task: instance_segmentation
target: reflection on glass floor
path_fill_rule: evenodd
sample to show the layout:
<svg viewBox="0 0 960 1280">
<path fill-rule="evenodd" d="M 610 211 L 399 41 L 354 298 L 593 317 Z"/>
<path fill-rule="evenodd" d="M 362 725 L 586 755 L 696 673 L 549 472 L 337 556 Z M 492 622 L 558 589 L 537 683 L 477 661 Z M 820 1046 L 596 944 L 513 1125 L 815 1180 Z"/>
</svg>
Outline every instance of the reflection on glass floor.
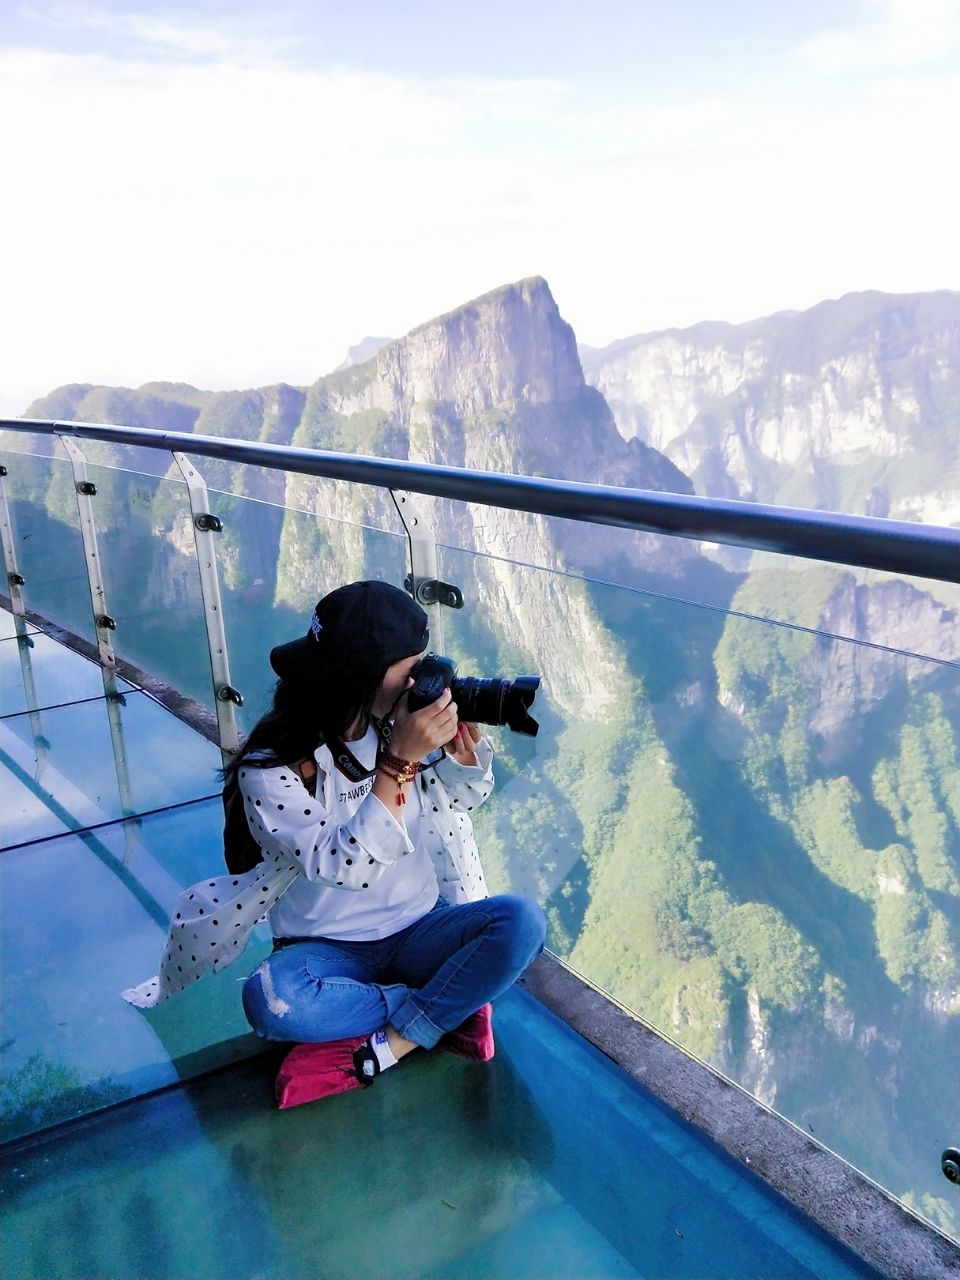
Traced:
<svg viewBox="0 0 960 1280">
<path fill-rule="evenodd" d="M 18 633 L 18 625 L 16 620 L 10 612 L 4 609 L 0 609 L 0 640 L 15 637 Z M 20 632 L 24 634 L 37 634 L 37 628 L 32 624 L 25 622 L 20 623 Z"/>
<path fill-rule="evenodd" d="M 498 1056 L 486 1067 L 442 1055 L 413 1057 L 370 1089 L 281 1114 L 273 1110 L 270 1085 L 276 1059 L 267 1056 L 40 1138 L 14 1154 L 0 1189 L 8 1206 L 7 1247 L 21 1277 L 192 1276 L 255 1275 L 267 1280 L 431 1277 L 563 1278 L 653 1276 L 692 1277 L 846 1277 L 866 1274 L 650 1101 L 641 1089 L 523 993 L 514 993 L 497 1004 Z"/>
<path fill-rule="evenodd" d="M 118 991 L 154 973 L 177 889 L 220 869 L 221 806 L 214 792 L 218 752 L 145 694 L 130 689 L 118 710 L 129 777 L 122 785 L 104 694 L 89 683 L 90 664 L 39 634 L 32 637 L 46 664 L 44 678 L 16 692 L 15 635 L 0 641 L 4 689 L 0 731 L 0 776 L 17 818 L 5 820 L 1 845 L 5 1020 L 1 1111 L 10 1144 L 1 1188 L 9 1275 L 19 1277 L 297 1277 L 549 1277 L 652 1276 L 769 1277 L 870 1275 L 762 1188 L 744 1168 L 719 1155 L 588 1044 L 519 990 L 497 1004 L 498 1056 L 485 1068 L 444 1055 L 415 1055 L 373 1088 L 282 1114 L 273 1108 L 271 1083 L 277 1060 L 249 1033 L 240 1010 L 237 984 L 270 946 L 264 925 L 239 963 L 146 1015 L 122 1002 Z"/>
</svg>

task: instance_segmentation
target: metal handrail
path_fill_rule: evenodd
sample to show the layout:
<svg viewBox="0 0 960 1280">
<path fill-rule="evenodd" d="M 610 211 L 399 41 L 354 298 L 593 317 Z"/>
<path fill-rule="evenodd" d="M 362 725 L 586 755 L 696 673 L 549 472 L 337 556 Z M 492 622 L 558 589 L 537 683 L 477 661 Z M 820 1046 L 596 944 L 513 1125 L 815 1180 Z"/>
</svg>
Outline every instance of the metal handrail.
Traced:
<svg viewBox="0 0 960 1280">
<path fill-rule="evenodd" d="M 952 582 L 960 582 L 960 530 L 882 519 L 540 478 L 498 474 L 436 465 L 157 430 L 58 420 L 0 419 L 0 429 L 51 435 L 63 435 L 218 458 L 240 463 L 387 488 L 405 489 L 432 496 L 599 524 L 626 528 Z"/>
</svg>

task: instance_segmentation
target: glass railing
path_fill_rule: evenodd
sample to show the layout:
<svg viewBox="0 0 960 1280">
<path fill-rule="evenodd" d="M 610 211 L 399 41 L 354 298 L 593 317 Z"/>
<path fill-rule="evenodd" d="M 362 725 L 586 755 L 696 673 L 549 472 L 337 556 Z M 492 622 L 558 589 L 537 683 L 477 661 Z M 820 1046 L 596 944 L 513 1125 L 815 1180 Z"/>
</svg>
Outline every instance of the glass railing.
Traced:
<svg viewBox="0 0 960 1280">
<path fill-rule="evenodd" d="M 374 577 L 401 584 L 406 571 L 406 540 L 402 533 L 349 519 L 349 504 L 343 515 L 317 515 L 309 509 L 276 506 L 257 499 L 210 491 L 211 506 L 223 520 L 222 597 L 233 681 L 245 700 L 238 719 L 246 731 L 268 707 L 276 679 L 265 658 L 272 647 L 305 632 L 312 609 L 322 595 L 344 581 Z"/>
<path fill-rule="evenodd" d="M 960 602 L 955 584 L 756 552 L 747 573 L 731 573 L 686 540 L 425 498 L 438 538 L 436 574 L 463 592 L 465 608 L 443 610 L 443 646 L 466 676 L 542 675 L 536 740 L 491 727 L 498 756 L 498 799 L 475 816 L 490 889 L 533 893 L 547 908 L 552 950 L 597 986 L 817 1138 L 952 1236 L 960 1236 L 955 1195 L 940 1173 L 940 1151 L 957 1142 L 954 1069 L 960 1049 Z M 314 600 L 338 582 L 366 575 L 401 583 L 408 571 L 405 534 L 384 490 L 291 476 L 286 507 L 259 497 L 255 476 L 236 466 L 209 500 L 223 524 L 217 555 L 233 684 L 245 698 L 239 721 L 247 729 L 266 704 L 273 681 L 265 657 L 271 645 L 302 631 Z M 98 489 L 124 494 L 103 525 L 103 566 L 117 613 L 116 652 L 214 707 L 197 575 L 186 533 L 191 521 L 179 481 L 119 473 L 98 477 Z M 17 455 L 9 455 L 7 481 L 18 537 L 25 526 L 44 538 L 22 556 L 28 606 L 89 634 L 92 624 L 58 608 L 66 593 L 45 586 L 42 546 L 68 548 L 54 554 L 75 595 L 85 567 L 74 515 L 14 476 Z M 178 884 L 197 878 L 192 866 L 168 869 Z M 183 581 L 178 608 L 168 584 Z"/>
<path fill-rule="evenodd" d="M 550 947 L 585 977 L 823 1142 L 950 1232 L 957 1233 L 956 1206 L 938 1159 L 955 1119 L 954 1063 L 960 1050 L 960 664 L 818 632 L 824 602 L 848 595 L 853 575 L 818 564 L 752 572 L 724 610 L 443 548 L 441 572 L 479 606 L 447 623 L 448 649 L 470 669 L 542 670 L 545 678 L 538 709 L 543 728 L 535 743 L 497 731 L 503 777 L 497 803 L 477 813 L 476 824 L 492 889 L 535 894 L 547 907 Z M 932 635 L 944 611 L 932 595 L 914 600 L 918 620 L 931 634 L 910 634 L 911 647 L 944 650 L 950 635 Z M 754 617 L 763 600 L 779 620 Z"/>
<path fill-rule="evenodd" d="M 93 639 L 92 615 L 72 467 L 66 458 L 13 454 L 5 458 L 9 468 L 6 486 L 14 517 L 17 562 L 20 573 L 30 583 L 29 596 L 32 608 L 54 622 L 89 640 Z"/>
</svg>

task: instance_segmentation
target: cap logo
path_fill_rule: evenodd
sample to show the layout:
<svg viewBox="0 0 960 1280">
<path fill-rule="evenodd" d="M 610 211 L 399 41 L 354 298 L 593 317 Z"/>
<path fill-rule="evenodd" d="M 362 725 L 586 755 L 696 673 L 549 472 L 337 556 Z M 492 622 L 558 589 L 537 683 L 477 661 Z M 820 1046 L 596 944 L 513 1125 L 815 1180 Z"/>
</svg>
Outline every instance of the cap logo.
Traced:
<svg viewBox="0 0 960 1280">
<path fill-rule="evenodd" d="M 310 623 L 310 630 L 313 635 L 315 640 L 319 642 L 321 633 L 323 629 L 322 625 L 315 611 L 313 612 Z"/>
</svg>

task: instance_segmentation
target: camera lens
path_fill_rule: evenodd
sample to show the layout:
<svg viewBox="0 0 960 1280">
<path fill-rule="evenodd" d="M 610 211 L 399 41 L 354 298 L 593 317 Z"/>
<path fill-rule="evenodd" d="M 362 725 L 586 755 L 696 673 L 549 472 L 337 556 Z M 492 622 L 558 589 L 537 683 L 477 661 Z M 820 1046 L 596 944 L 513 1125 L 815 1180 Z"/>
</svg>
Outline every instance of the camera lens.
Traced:
<svg viewBox="0 0 960 1280">
<path fill-rule="evenodd" d="M 513 730 L 535 738 L 540 726 L 528 713 L 540 684 L 540 676 L 522 676 L 513 681 L 491 678 L 464 677 L 452 680 L 451 692 L 457 704 L 459 719 L 497 726 L 506 725 Z"/>
</svg>

